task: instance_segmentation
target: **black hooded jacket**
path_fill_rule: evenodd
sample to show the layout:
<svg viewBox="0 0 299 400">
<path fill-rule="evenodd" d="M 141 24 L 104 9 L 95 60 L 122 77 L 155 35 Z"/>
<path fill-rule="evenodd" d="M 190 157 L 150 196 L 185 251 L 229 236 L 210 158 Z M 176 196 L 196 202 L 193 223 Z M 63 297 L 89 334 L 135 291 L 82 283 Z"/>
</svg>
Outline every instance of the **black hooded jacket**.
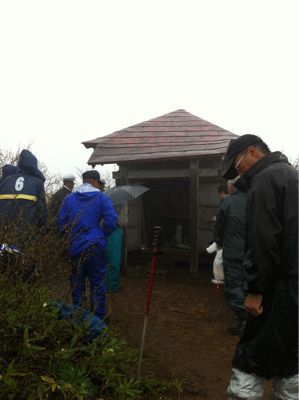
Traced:
<svg viewBox="0 0 299 400">
<path fill-rule="evenodd" d="M 45 199 L 44 184 L 45 178 L 41 171 L 38 169 L 36 157 L 28 150 L 23 150 L 20 154 L 18 165 L 18 172 L 13 175 L 7 177 L 1 182 L 0 189 L 0 227 L 2 231 L 4 226 L 15 224 L 19 232 L 25 225 L 39 228 L 45 224 L 47 219 L 47 212 Z"/>
<path fill-rule="evenodd" d="M 0 179 L 0 185 L 3 182 L 5 178 L 11 175 L 13 175 L 18 172 L 18 167 L 14 165 L 10 164 L 5 164 L 2 168 L 2 177 Z"/>
<path fill-rule="evenodd" d="M 269 379 L 274 377 L 285 378 L 298 374 L 298 241 L 298 175 L 296 169 L 289 164 L 287 159 L 280 151 L 266 155 L 261 159 L 236 182 L 235 186 L 248 193 L 248 207 L 246 249 L 243 265 L 243 269 L 249 293 L 262 293 L 262 300 L 263 312 L 257 316 L 249 314 L 243 334 L 234 354 L 233 367 L 249 374 L 254 374 Z"/>
<path fill-rule="evenodd" d="M 263 293 L 273 288 L 279 280 L 286 279 L 294 281 L 294 289 L 297 285 L 298 273 L 298 174 L 295 168 L 289 164 L 287 159 L 281 152 L 274 152 L 262 158 L 236 182 L 235 186 L 239 189 L 248 193 L 247 242 L 244 263 L 244 271 L 249 293 Z"/>
</svg>

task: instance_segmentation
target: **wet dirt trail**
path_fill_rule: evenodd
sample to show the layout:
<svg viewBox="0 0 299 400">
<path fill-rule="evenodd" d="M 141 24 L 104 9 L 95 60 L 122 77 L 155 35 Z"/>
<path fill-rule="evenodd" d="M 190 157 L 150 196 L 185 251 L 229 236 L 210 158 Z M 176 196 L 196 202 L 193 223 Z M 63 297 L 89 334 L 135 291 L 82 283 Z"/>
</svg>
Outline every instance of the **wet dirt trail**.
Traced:
<svg viewBox="0 0 299 400">
<path fill-rule="evenodd" d="M 179 379 L 184 381 L 184 392 L 181 398 L 199 400 L 206 398 L 210 400 L 227 400 L 226 391 L 231 372 L 231 360 L 238 338 L 227 333 L 226 330 L 233 317 L 229 309 L 225 306 L 223 298 L 223 288 L 218 291 L 211 282 L 211 272 L 206 270 L 201 273 L 199 279 L 193 280 L 188 277 L 188 273 L 165 273 L 156 275 L 151 307 L 150 311 L 144 356 L 143 370 L 153 372 L 158 378 Z M 113 328 L 118 330 L 123 338 L 133 345 L 139 347 L 143 323 L 143 313 L 149 277 L 147 267 L 130 267 L 127 276 L 121 278 L 121 290 L 117 293 L 108 294 L 108 303 L 110 314 L 109 324 Z"/>
</svg>

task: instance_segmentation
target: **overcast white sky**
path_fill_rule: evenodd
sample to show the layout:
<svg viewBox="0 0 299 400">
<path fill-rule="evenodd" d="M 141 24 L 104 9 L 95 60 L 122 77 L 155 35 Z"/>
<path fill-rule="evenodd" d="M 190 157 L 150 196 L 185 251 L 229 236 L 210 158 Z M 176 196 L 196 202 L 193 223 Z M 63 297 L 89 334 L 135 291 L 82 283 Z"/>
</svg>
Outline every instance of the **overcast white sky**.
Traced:
<svg viewBox="0 0 299 400">
<path fill-rule="evenodd" d="M 280 150 L 293 159 L 299 156 L 298 122 L 299 72 L 298 44 L 299 30 L 298 18 L 299 0 L 147 0 L 81 0 L 35 0 L 0 0 L 0 115 L 1 149 L 13 149 L 33 142 L 32 150 L 52 173 L 74 172 L 76 168 L 85 168 L 91 152 L 82 145 L 82 141 L 92 139 L 181 108 L 237 134 L 253 133 L 262 136 L 272 150 Z"/>
</svg>

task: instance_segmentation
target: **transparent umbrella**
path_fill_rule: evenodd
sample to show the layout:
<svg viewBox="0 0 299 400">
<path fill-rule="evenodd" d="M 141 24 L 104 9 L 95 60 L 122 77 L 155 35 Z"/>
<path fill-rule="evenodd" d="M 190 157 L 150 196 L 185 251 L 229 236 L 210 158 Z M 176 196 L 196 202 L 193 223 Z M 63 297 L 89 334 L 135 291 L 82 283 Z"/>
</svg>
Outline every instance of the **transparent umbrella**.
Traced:
<svg viewBox="0 0 299 400">
<path fill-rule="evenodd" d="M 122 186 L 118 186 L 110 189 L 105 192 L 105 193 L 111 200 L 113 204 L 113 205 L 117 205 L 133 200 L 137 198 L 150 189 L 146 187 L 141 185 L 124 185 Z"/>
</svg>

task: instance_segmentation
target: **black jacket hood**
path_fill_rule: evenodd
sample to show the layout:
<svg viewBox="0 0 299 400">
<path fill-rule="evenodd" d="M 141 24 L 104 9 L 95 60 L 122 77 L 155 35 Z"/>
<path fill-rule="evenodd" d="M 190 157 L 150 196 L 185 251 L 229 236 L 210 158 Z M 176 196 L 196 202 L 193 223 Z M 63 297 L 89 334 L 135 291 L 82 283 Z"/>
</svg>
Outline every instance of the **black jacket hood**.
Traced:
<svg viewBox="0 0 299 400">
<path fill-rule="evenodd" d="M 11 175 L 13 175 L 17 173 L 18 171 L 18 167 L 11 164 L 5 164 L 2 168 L 2 177 L 0 179 L 0 183 L 7 177 Z"/>
<path fill-rule="evenodd" d="M 20 154 L 18 162 L 18 166 L 20 171 L 24 171 L 31 175 L 36 177 L 42 180 L 43 181 L 45 181 L 45 178 L 43 174 L 38 168 L 37 162 L 37 158 L 28 150 L 23 150 Z"/>
</svg>

